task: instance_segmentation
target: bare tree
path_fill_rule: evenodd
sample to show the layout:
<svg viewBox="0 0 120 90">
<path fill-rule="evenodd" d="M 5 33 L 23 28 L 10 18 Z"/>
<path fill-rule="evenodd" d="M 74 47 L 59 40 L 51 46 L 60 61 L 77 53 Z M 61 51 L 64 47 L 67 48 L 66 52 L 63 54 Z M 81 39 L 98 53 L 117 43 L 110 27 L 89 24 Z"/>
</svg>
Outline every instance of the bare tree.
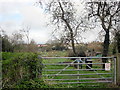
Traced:
<svg viewBox="0 0 120 90">
<path fill-rule="evenodd" d="M 114 42 L 113 40 L 114 44 L 114 49 L 112 50 L 115 50 L 115 53 L 120 53 L 120 26 L 117 26 L 117 28 L 114 34 L 115 34 L 114 37 Z"/>
<path fill-rule="evenodd" d="M 10 41 L 12 44 L 13 48 L 15 52 L 18 51 L 16 52 L 21 52 L 22 48 L 23 48 L 24 40 L 23 39 L 24 35 L 19 31 L 14 31 L 16 32 L 13 32 L 9 39 L 10 39 Z"/>
<path fill-rule="evenodd" d="M 29 44 L 28 51 L 29 52 L 37 52 L 37 48 L 38 50 L 36 42 L 32 39 Z"/>
<path fill-rule="evenodd" d="M 75 46 L 76 38 L 77 37 L 79 33 L 78 33 L 80 30 L 80 25 L 81 23 L 80 18 L 79 16 L 79 20 L 76 15 L 76 11 L 74 7 L 74 4 L 68 0 L 52 0 L 46 4 L 47 6 L 47 10 L 46 8 L 47 12 L 49 12 L 52 16 L 52 23 L 58 27 L 55 28 L 55 32 L 56 31 L 60 32 L 58 31 L 62 30 L 62 39 L 63 37 L 65 41 L 71 43 L 72 49 L 74 54 L 76 54 Z"/>
<path fill-rule="evenodd" d="M 16 31 L 14 32 L 13 32 L 10 40 L 13 45 L 22 44 L 23 44 L 24 41 L 23 40 L 24 35 L 22 34 L 20 33 L 22 32 Z"/>
<path fill-rule="evenodd" d="M 27 26 L 27 27 L 20 30 L 22 33 L 23 31 L 23 35 L 26 37 L 27 41 L 27 44 L 31 43 L 30 42 L 29 34 L 30 28 L 30 27 Z"/>
<path fill-rule="evenodd" d="M 120 19 L 117 17 L 119 17 L 120 7 L 120 1 L 118 2 L 114 2 L 105 0 L 99 1 L 101 0 L 97 1 L 99 0 L 91 0 L 91 2 L 88 2 L 88 13 L 89 11 L 88 17 L 90 18 L 94 18 L 95 22 L 100 22 L 101 24 L 101 26 L 105 33 L 104 41 L 103 46 L 103 56 L 107 56 L 108 54 L 110 39 L 110 32 L 113 28 L 114 27 L 115 27 L 117 22 L 120 22 Z M 103 60 L 104 64 L 106 61 L 104 58 Z M 106 65 L 103 65 L 103 69 L 105 66 Z"/>
</svg>

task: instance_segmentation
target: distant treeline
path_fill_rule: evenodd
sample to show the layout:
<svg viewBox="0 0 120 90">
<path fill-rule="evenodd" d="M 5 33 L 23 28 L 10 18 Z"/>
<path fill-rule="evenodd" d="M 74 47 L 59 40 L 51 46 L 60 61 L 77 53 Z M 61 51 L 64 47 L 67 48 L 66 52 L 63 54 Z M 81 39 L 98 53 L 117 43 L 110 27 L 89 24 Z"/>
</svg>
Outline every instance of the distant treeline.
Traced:
<svg viewBox="0 0 120 90">
<path fill-rule="evenodd" d="M 35 40 L 31 40 L 31 42 L 27 44 L 22 40 L 23 39 L 19 37 L 19 33 L 18 35 L 14 36 L 14 38 L 11 38 L 7 35 L 0 35 L 1 47 L 2 45 L 1 51 L 4 52 L 36 52 L 37 48 L 37 46 L 35 42 L 33 41 Z"/>
</svg>

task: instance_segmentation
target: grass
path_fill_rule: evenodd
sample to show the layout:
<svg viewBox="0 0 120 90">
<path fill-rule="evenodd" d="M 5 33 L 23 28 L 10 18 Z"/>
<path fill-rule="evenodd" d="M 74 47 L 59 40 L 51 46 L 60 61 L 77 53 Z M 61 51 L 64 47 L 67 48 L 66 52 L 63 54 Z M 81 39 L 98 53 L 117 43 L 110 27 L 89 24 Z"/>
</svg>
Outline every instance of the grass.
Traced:
<svg viewBox="0 0 120 90">
<path fill-rule="evenodd" d="M 64 84 L 60 85 L 58 84 L 54 85 L 51 83 L 67 82 L 77 82 L 75 81 L 77 80 L 68 80 L 60 81 L 62 80 L 58 81 L 47 81 L 45 80 L 45 83 L 51 85 L 53 85 L 53 87 L 58 88 L 64 87 L 65 88 L 85 88 L 86 86 L 90 88 L 93 88 L 93 86 L 99 88 L 97 87 L 101 88 L 99 87 L 104 88 L 109 87 L 109 84 L 105 83 L 106 84 L 102 83 L 85 83 L 81 84 L 83 83 L 79 84 Z M 57 71 L 44 71 L 44 70 L 49 69 L 61 69 L 61 70 L 65 68 L 68 65 L 47 65 L 45 66 L 44 66 L 43 71 L 43 75 L 48 74 L 56 74 L 60 72 L 60 74 L 79 74 L 77 73 L 81 74 L 96 73 L 112 73 L 112 70 L 108 71 L 61 71 L 63 72 Z M 57 51 L 53 51 L 51 52 L 45 52 L 41 53 L 41 56 L 56 57 L 62 57 L 67 56 L 67 52 L 63 51 L 65 52 Z M 72 60 L 68 59 L 43 59 L 43 63 L 45 64 L 65 62 L 72 62 Z M 43 79 L 77 79 L 78 78 L 78 76 L 55 76 L 56 77 L 49 76 L 45 76 L 47 77 L 43 77 Z M 80 79 L 81 77 L 81 79 L 84 78 L 99 78 L 106 77 L 104 78 L 112 77 L 112 75 L 107 75 L 107 74 L 105 75 L 83 75 L 79 76 Z M 101 60 L 102 59 L 92 59 L 93 63 L 102 63 Z M 102 69 L 102 65 L 93 65 L 92 68 L 97 69 Z M 96 80 L 79 80 L 81 82 L 85 82 L 94 81 Z M 66 69 L 76 69 L 75 67 L 71 66 L 70 66 Z M 86 65 L 82 65 L 82 69 L 86 69 Z M 78 79 L 77 81 L 78 82 Z"/>
</svg>

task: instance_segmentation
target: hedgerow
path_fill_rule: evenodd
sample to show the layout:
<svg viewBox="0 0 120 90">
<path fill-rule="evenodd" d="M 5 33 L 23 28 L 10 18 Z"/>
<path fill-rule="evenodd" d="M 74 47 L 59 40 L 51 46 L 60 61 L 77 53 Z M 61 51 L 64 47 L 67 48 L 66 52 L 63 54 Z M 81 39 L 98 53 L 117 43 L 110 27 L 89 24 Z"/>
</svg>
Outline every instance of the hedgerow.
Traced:
<svg viewBox="0 0 120 90">
<path fill-rule="evenodd" d="M 39 84 L 44 82 L 39 82 L 39 83 L 35 81 L 35 79 L 37 79 L 41 81 L 42 79 L 41 80 L 42 68 L 42 60 L 37 57 L 39 56 L 35 53 L 12 53 L 2 52 L 2 88 L 22 88 L 27 87 L 29 88 L 32 87 L 40 87 L 41 85 L 42 84 Z M 30 84 L 30 86 L 28 87 L 29 83 L 31 83 L 31 81 L 35 83 Z"/>
</svg>

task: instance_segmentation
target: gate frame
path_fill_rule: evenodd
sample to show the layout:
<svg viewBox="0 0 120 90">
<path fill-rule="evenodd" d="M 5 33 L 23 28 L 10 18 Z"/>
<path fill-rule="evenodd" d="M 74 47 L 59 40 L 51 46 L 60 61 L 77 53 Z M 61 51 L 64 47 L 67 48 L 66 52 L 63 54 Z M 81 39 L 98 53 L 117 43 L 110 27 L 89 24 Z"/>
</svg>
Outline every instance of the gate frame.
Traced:
<svg viewBox="0 0 120 90">
<path fill-rule="evenodd" d="M 117 75 L 116 77 L 117 73 L 117 70 L 116 72 L 117 69 L 116 70 L 117 67 L 116 63 L 117 65 L 116 61 L 117 63 L 117 58 L 115 57 L 39 57 L 42 59 L 61 59 L 59 58 L 64 59 L 74 59 L 72 58 L 76 59 L 74 58 L 79 59 L 83 59 L 81 58 L 88 59 L 100 59 L 105 58 L 113 60 L 114 64 L 113 67 L 115 68 L 113 70 L 115 71 L 111 73 L 114 73 L 111 75 L 114 75 L 112 79 L 114 81 L 110 82 L 116 84 L 117 80 Z M 78 63 L 75 64 L 79 66 L 79 64 L 82 64 L 78 62 Z M 79 70 L 80 70 L 78 66 L 77 71 L 78 69 L 78 74 L 79 74 Z M 79 81 L 79 75 L 78 78 L 77 78 Z M 69 84 L 69 83 L 70 82 L 66 83 Z M 70 62 L 69 65 L 71 64 Z M 87 62 L 86 65 L 88 64 Z M 94 64 L 96 63 L 91 63 Z M 83 82 L 78 82 L 81 83 Z M 73 71 L 72 69 L 71 71 Z M 75 83 L 77 83 L 76 81 Z M 63 84 L 65 84 L 64 82 Z M 111 63 L 112 63 L 112 62 L 111 61 Z M 67 64 L 68 64 L 68 63 L 67 62 Z M 101 64 L 101 63 L 100 62 L 100 64 Z M 104 64 L 105 64 L 105 63 L 104 62 Z M 49 65 L 50 65 L 50 64 L 49 63 Z M 55 65 L 55 64 L 54 63 L 54 65 Z M 60 68 L 60 70 L 61 70 L 61 69 Z M 62 71 L 63 71 L 63 70 L 62 69 Z M 99 73 L 98 72 L 98 74 L 99 74 Z M 57 75 L 58 75 L 58 74 L 57 73 Z M 55 76 L 56 76 L 56 75 L 55 74 Z M 91 81 L 91 83 L 92 83 L 92 82 Z M 95 81 L 95 83 L 96 83 L 96 82 Z"/>
</svg>

